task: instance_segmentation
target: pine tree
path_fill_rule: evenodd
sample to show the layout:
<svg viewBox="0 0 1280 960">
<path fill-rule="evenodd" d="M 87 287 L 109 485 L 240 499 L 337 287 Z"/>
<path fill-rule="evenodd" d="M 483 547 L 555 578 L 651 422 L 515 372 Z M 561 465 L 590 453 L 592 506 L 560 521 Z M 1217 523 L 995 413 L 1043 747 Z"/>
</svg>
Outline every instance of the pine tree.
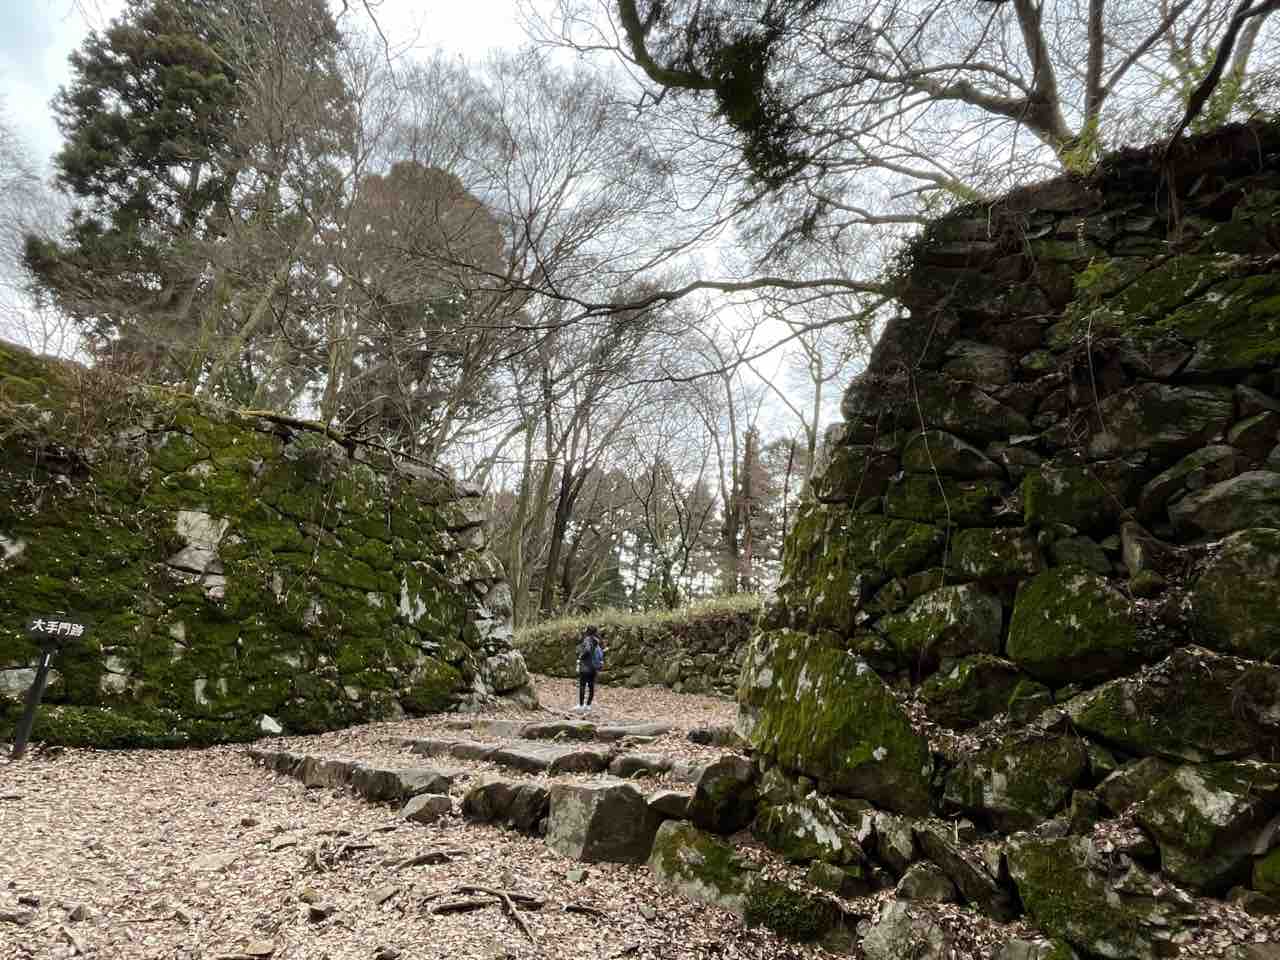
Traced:
<svg viewBox="0 0 1280 960">
<path fill-rule="evenodd" d="M 102 32 L 93 31 L 71 59 L 72 77 L 52 105 L 65 141 L 55 160 L 57 185 L 76 200 L 76 207 L 61 243 L 28 236 L 23 257 L 40 293 L 70 315 L 103 353 L 127 357 L 158 380 L 185 380 L 193 386 L 207 376 L 221 343 L 230 354 L 247 349 L 241 331 L 253 310 L 246 293 L 275 295 L 279 276 L 288 274 L 267 237 L 283 235 L 288 216 L 301 225 L 288 178 L 294 156 L 307 152 L 280 141 L 281 124 L 267 117 L 286 108 L 263 100 L 264 88 L 290 92 L 296 125 L 316 153 L 315 120 L 303 115 L 300 76 L 310 75 L 333 88 L 331 60 L 339 36 L 322 0 L 129 0 L 122 15 Z M 256 228 L 252 242 L 246 239 L 248 225 Z M 224 362 L 215 367 L 235 379 Z"/>
</svg>

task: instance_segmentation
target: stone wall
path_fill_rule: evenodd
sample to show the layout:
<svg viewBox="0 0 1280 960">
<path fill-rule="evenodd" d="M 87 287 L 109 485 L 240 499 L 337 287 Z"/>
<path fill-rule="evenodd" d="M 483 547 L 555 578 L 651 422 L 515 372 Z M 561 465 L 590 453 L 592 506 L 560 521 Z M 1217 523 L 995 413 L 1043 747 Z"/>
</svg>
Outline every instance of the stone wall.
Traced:
<svg viewBox="0 0 1280 960">
<path fill-rule="evenodd" d="M 783 585 L 751 647 L 739 692 L 741 729 L 773 783 L 776 803 L 817 789 L 904 817 L 967 817 L 971 850 L 924 850 L 961 887 L 963 900 L 994 915 L 1023 907 L 1035 922 L 1092 956 L 1168 956 L 1194 896 L 1231 896 L 1254 910 L 1278 910 L 1280 853 L 1280 512 L 1280 126 L 1231 127 L 1200 139 L 1167 165 L 1157 150 L 1113 155 L 1090 177 L 1056 179 L 934 223 L 903 260 L 899 287 L 906 312 L 889 323 L 867 368 L 843 397 L 844 422 L 828 436 L 827 458 L 785 548 Z M 868 842 L 886 870 L 902 870 L 901 844 Z"/>
<path fill-rule="evenodd" d="M 631 615 L 622 622 L 601 625 L 607 651 L 606 668 L 600 675 L 600 683 L 633 686 L 661 683 L 677 692 L 731 695 L 735 692 L 752 630 L 760 613 L 758 607 L 752 602 L 744 608 L 740 603 L 730 608 L 700 608 L 649 617 Z M 553 623 L 522 631 L 514 640 L 532 672 L 564 678 L 576 676 L 575 650 L 581 635 L 578 627 L 564 628 Z"/>
<path fill-rule="evenodd" d="M 11 721 L 32 677 L 37 648 L 24 629 L 33 618 L 57 615 L 90 623 L 89 632 L 60 653 L 35 735 L 57 741 L 111 745 L 189 743 L 248 738 L 261 731 L 314 732 L 358 721 L 458 708 L 499 695 L 532 697 L 522 658 L 510 648 L 510 594 L 495 558 L 488 552 L 480 500 L 430 468 L 394 459 L 370 447 L 296 423 L 228 411 L 160 391 L 132 388 L 108 374 L 37 357 L 0 342 L 0 701 Z"/>
</svg>

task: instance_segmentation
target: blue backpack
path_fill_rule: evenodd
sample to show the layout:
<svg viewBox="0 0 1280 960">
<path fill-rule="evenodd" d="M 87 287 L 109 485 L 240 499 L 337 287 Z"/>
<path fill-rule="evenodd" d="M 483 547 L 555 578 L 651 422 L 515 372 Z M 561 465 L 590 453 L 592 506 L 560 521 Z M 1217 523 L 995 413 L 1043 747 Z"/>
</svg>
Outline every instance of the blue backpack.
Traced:
<svg viewBox="0 0 1280 960">
<path fill-rule="evenodd" d="M 603 650 L 598 643 L 598 638 L 593 645 L 593 636 L 586 636 L 579 643 L 577 653 L 578 653 L 577 664 L 579 673 L 593 673 L 599 670 L 603 665 Z"/>
</svg>

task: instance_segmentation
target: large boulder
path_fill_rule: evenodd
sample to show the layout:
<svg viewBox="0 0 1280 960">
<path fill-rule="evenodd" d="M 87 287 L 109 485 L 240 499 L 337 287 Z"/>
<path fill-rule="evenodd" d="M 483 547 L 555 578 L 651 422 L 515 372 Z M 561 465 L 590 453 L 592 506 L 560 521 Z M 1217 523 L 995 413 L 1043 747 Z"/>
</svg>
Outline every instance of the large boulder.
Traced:
<svg viewBox="0 0 1280 960">
<path fill-rule="evenodd" d="M 917 388 L 914 398 L 918 405 L 918 413 L 925 424 L 962 437 L 972 443 L 981 444 L 1029 432 L 1030 425 L 1025 416 L 995 399 L 972 383 L 948 377 L 922 375 L 917 378 Z M 917 410 L 911 410 L 912 420 L 916 418 Z"/>
<path fill-rule="evenodd" d="M 959 340 L 949 345 L 946 354 L 948 359 L 943 368 L 944 374 L 955 379 L 972 381 L 984 387 L 998 386 L 1010 383 L 1013 378 L 1015 357 L 1003 347 L 992 344 L 968 340 Z"/>
<path fill-rule="evenodd" d="M 993 479 L 961 480 L 923 474 L 908 474 L 898 482 L 891 485 L 884 498 L 885 512 L 891 517 L 922 522 L 966 526 L 979 526 L 993 523 L 1006 494 L 1005 484 Z"/>
<path fill-rule="evenodd" d="M 1228 443 L 1242 451 L 1245 456 L 1253 460 L 1261 460 L 1265 458 L 1280 437 L 1280 414 L 1275 411 L 1263 411 L 1241 420 L 1232 427 L 1228 434 Z"/>
<path fill-rule="evenodd" d="M 686 791 L 672 790 L 658 790 L 648 796 L 647 802 L 652 810 L 665 819 L 688 820 L 688 807 L 692 800 L 692 794 Z"/>
<path fill-rule="evenodd" d="M 643 863 L 649 859 L 661 818 L 647 803 L 645 797 L 629 782 L 605 780 L 591 783 L 558 783 L 551 787 L 546 843 L 556 852 L 586 862 Z"/>
<path fill-rule="evenodd" d="M 972 583 L 955 586 L 944 586 L 920 596 L 902 613 L 882 618 L 878 627 L 904 659 L 915 668 L 925 664 L 935 664 L 942 658 L 963 656 L 975 653 L 999 653 L 1003 613 L 1000 600 Z"/>
<path fill-rule="evenodd" d="M 1185 917 L 1194 916 L 1194 905 L 1170 886 L 1157 883 L 1125 855 L 1116 856 L 1100 853 L 1089 838 L 1073 837 L 1047 840 L 1024 834 L 1012 839 L 1006 848 L 1009 871 L 1025 910 L 1032 920 L 1050 935 L 1063 938 L 1087 954 L 1112 960 L 1152 960 L 1175 955 L 1177 948 L 1174 939 Z"/>
<path fill-rule="evenodd" d="M 959 899 L 956 887 L 940 867 L 933 863 L 926 861 L 910 865 L 895 888 L 895 895 L 902 900 L 945 903 L 954 902 Z"/>
<path fill-rule="evenodd" d="M 1045 571 L 1023 584 L 1018 591 L 1010 623 L 1006 655 L 1027 673 L 1051 685 L 1106 679 L 1134 663 L 1143 652 L 1130 602 L 1101 577 L 1078 568 L 1057 568 Z"/>
<path fill-rule="evenodd" d="M 866 661 L 810 635 L 781 629 L 755 635 L 744 664 L 739 694 L 739 728 L 755 750 L 791 771 L 807 775 L 835 791 L 864 799 L 891 811 L 919 815 L 928 811 L 932 762 L 926 738 L 916 731 L 902 706 Z"/>
<path fill-rule="evenodd" d="M 902 876 L 918 856 L 911 819 L 883 812 L 879 812 L 874 815 L 874 842 L 876 859 L 890 870 L 894 876 Z"/>
<path fill-rule="evenodd" d="M 693 796 L 688 807 L 688 817 L 699 828 L 721 834 L 731 834 L 748 826 L 755 815 L 757 795 L 754 766 L 747 760 L 738 756 L 728 755 L 704 767 L 696 782 Z"/>
<path fill-rule="evenodd" d="M 741 916 L 748 926 L 764 926 L 789 939 L 801 941 L 814 940 L 831 932 L 843 922 L 842 912 L 825 897 L 794 890 L 782 883 L 759 876 L 752 864 L 727 844 L 687 823 L 667 820 L 658 831 L 648 863 L 656 879 L 689 899 L 715 906 Z"/>
<path fill-rule="evenodd" d="M 1188 495 L 1170 505 L 1169 512 L 1175 528 L 1183 537 L 1220 536 L 1253 527 L 1280 527 L 1280 472 L 1255 469 Z"/>
<path fill-rule="evenodd" d="M 891 479 L 899 471 L 899 460 L 893 453 L 879 450 L 872 446 L 840 444 L 832 449 L 829 459 L 813 477 L 812 489 L 817 501 L 825 503 L 860 503 L 870 498 L 877 498 L 883 495 Z"/>
<path fill-rule="evenodd" d="M 1039 704 L 1047 706 L 1050 701 L 1048 688 L 1026 677 L 1012 662 L 991 655 L 982 654 L 961 659 L 948 670 L 933 674 L 920 688 L 920 694 L 931 720 L 944 726 L 956 729 L 965 729 L 1006 711 L 1017 708 L 1019 703 L 1033 698 Z"/>
<path fill-rule="evenodd" d="M 535 783 L 521 783 L 516 788 L 505 818 L 508 826 L 526 833 L 541 832 L 541 827 L 549 812 L 549 790 L 545 786 Z"/>
<path fill-rule="evenodd" d="M 866 960 L 947 960 L 954 955 L 953 938 L 947 930 L 933 919 L 928 907 L 918 907 L 905 900 L 890 900 L 885 903 L 878 918 L 869 927 L 860 945 Z"/>
<path fill-rule="evenodd" d="M 942 431 L 930 430 L 915 435 L 906 445 L 902 454 L 902 467 L 909 472 L 932 474 L 936 470 L 939 474 L 963 479 L 1000 478 L 1004 475 L 1003 469 L 985 455 L 982 451 L 953 435 Z"/>
<path fill-rule="evenodd" d="M 1158 784 L 1136 809 L 1135 819 L 1153 835 L 1159 846 L 1163 871 L 1177 881 L 1207 892 L 1222 893 L 1235 882 L 1247 880 L 1258 835 L 1268 820 L 1280 810 L 1280 765 L 1251 761 L 1235 761 L 1183 766 Z"/>
<path fill-rule="evenodd" d="M 956 839 L 951 825 L 935 820 L 918 822 L 914 828 L 915 838 L 925 856 L 942 870 L 959 891 L 965 902 L 970 903 L 981 912 L 999 921 L 1010 921 L 1018 915 L 1018 910 L 1009 891 L 1000 884 L 977 853 L 967 848 Z"/>
<path fill-rule="evenodd" d="M 747 894 L 753 877 L 749 863 L 728 844 L 686 822 L 670 820 L 663 823 L 656 832 L 648 864 L 657 880 L 689 899 L 715 906 L 741 916 L 746 912 Z"/>
<path fill-rule="evenodd" d="M 1157 757 L 1147 757 L 1128 764 L 1108 775 L 1096 789 L 1102 803 L 1115 814 L 1120 815 L 1133 804 L 1144 800 L 1154 787 L 1172 773 L 1175 768 L 1172 764 Z"/>
<path fill-rule="evenodd" d="M 752 828 L 752 833 L 766 845 L 789 861 L 802 863 L 818 860 L 841 866 L 865 864 L 865 857 L 855 830 L 827 800 L 816 793 L 799 800 L 762 807 Z"/>
<path fill-rule="evenodd" d="M 1235 533 L 1223 540 L 1192 590 L 1192 611 L 1198 635 L 1206 645 L 1222 651 L 1262 660 L 1274 660 L 1280 653 L 1280 528 L 1252 528 Z"/>
<path fill-rule="evenodd" d="M 1140 514 L 1145 517 L 1158 517 L 1164 510 L 1167 504 L 1180 496 L 1191 478 L 1197 478 L 1201 483 L 1215 484 L 1236 475 L 1240 454 L 1234 447 L 1219 444 L 1202 448 L 1189 454 L 1145 484 L 1141 490 L 1138 503 Z"/>
<path fill-rule="evenodd" d="M 1280 668 L 1223 655 L 1198 647 L 1183 647 L 1163 661 L 1130 677 L 1115 680 L 1070 701 L 1065 708 L 1080 731 L 1138 756 L 1158 756 L 1169 760 L 1195 762 L 1267 755 L 1280 735 Z"/>
<path fill-rule="evenodd" d="M 1023 733 L 1013 735 L 996 745 L 964 758 L 947 776 L 944 795 L 946 800 L 963 810 L 984 815 L 1003 830 L 1027 829 L 1060 811 L 1070 799 L 1072 790 L 1089 770 L 1088 753 L 1079 738 L 1065 734 L 1047 733 Z"/>
<path fill-rule="evenodd" d="M 525 687 L 530 683 L 530 676 L 523 656 L 520 652 L 509 650 L 487 658 L 484 662 L 484 672 L 488 678 L 490 687 L 496 695 L 504 695 Z"/>
<path fill-rule="evenodd" d="M 1165 462 L 1204 445 L 1225 431 L 1236 411 L 1232 388 L 1208 386 L 1176 386 L 1154 382 L 1144 382 L 1103 399 L 1099 405 L 1098 416 L 1107 430 L 1094 436 L 1089 449 L 1094 453 L 1146 451 L 1158 462 Z"/>
<path fill-rule="evenodd" d="M 979 579 L 1003 579 L 1033 576 L 1044 568 L 1044 561 L 1033 531 L 1025 527 L 974 527 L 956 531 L 951 547 L 951 558 L 954 569 L 964 576 Z"/>
<path fill-rule="evenodd" d="M 1131 475 L 1124 464 L 1046 464 L 1026 475 L 1020 487 L 1025 522 L 1033 528 L 1061 523 L 1086 532 L 1102 531 L 1114 524 L 1125 498 Z"/>
</svg>

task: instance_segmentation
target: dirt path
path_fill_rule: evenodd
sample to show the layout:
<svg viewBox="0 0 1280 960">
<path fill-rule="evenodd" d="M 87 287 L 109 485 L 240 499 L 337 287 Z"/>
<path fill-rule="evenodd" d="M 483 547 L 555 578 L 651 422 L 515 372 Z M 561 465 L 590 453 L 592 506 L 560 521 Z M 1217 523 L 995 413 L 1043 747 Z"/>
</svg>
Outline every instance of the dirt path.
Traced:
<svg viewBox="0 0 1280 960">
<path fill-rule="evenodd" d="M 237 746 L 198 751 L 65 752 L 0 767 L 0 958 L 166 960 L 266 957 L 276 960 L 565 958 L 818 957 L 822 952 L 785 943 L 762 931 L 748 930 L 728 914 L 672 896 L 654 883 L 646 867 L 592 864 L 583 883 L 566 879 L 584 866 L 553 853 L 540 840 L 450 817 L 429 826 L 399 822 L 391 808 L 370 805 L 342 791 L 313 790 L 252 765 Z M 662 718 L 681 727 L 731 721 L 732 703 L 660 690 L 603 688 L 592 719 L 600 723 Z M 417 898 L 464 884 L 513 889 L 546 900 L 541 910 L 520 912 L 536 945 L 497 907 L 431 916 L 415 908 Z M 446 731 L 448 717 L 367 726 L 309 738 L 282 738 L 278 743 L 319 753 L 387 755 L 391 739 Z M 569 681 L 539 682 L 539 695 L 547 707 L 565 708 L 577 700 Z M 460 851 L 449 863 L 400 869 L 393 864 L 432 847 Z M 547 718 L 555 711 L 497 711 L 491 716 Z M 334 911 L 326 919 L 312 920 L 305 896 Z M 332 869 L 316 872 L 312 853 L 340 857 Z M 701 750 L 671 734 L 671 749 Z M 397 890 L 380 906 L 373 900 L 394 886 Z M 565 912 L 567 904 L 600 912 Z"/>
</svg>

